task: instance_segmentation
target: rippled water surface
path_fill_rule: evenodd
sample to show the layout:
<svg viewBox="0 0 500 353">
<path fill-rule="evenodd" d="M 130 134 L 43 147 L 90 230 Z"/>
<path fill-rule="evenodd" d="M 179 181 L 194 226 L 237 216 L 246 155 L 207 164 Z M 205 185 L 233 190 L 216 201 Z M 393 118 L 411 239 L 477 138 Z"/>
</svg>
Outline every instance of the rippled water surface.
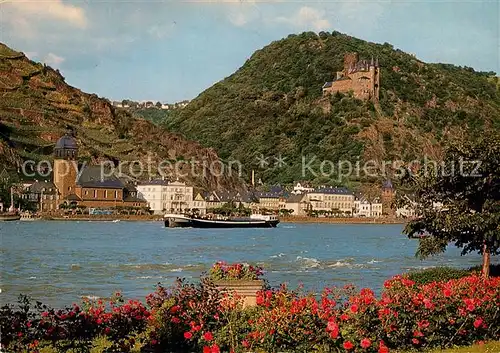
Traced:
<svg viewBox="0 0 500 353">
<path fill-rule="evenodd" d="M 315 290 L 326 285 L 342 285 L 349 283 L 379 289 L 386 278 L 413 268 L 423 268 L 441 265 L 467 267 L 481 263 L 479 255 L 460 256 L 459 251 L 452 247 L 447 253 L 425 261 L 414 258 L 417 242 L 402 235 L 402 225 L 351 225 L 282 223 L 275 229 L 166 229 L 161 222 L 36 222 L 0 222 L 1 290 L 0 299 L 2 303 L 14 302 L 21 291 L 55 307 L 79 301 L 82 296 L 109 297 L 113 291 L 121 290 L 127 298 L 142 298 L 153 290 L 156 283 L 169 284 L 177 277 L 195 278 L 217 260 L 259 263 L 266 268 L 266 276 L 272 286 L 286 281 L 294 286 L 302 282 L 307 289 Z"/>
</svg>

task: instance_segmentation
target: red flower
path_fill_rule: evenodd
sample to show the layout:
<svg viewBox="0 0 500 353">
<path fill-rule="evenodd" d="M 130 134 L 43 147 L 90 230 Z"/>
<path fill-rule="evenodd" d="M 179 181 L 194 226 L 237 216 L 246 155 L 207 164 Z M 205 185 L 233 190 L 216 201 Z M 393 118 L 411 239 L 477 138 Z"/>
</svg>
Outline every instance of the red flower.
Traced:
<svg viewBox="0 0 500 353">
<path fill-rule="evenodd" d="M 385 345 L 382 340 L 381 342 L 380 340 L 379 347 L 379 353 L 389 353 L 389 349 Z"/>
<path fill-rule="evenodd" d="M 350 308 L 350 309 L 352 313 L 357 313 L 359 308 L 358 309 L 358 305 L 357 304 L 353 304 Z"/>
<path fill-rule="evenodd" d="M 413 338 L 412 341 L 413 344 L 417 345 L 421 342 L 416 338 Z"/>
<path fill-rule="evenodd" d="M 330 337 L 334 339 L 335 339 L 338 337 L 339 331 L 339 327 L 335 322 L 331 321 L 329 321 L 327 327 L 327 331 L 331 332 L 330 333 Z"/>
<path fill-rule="evenodd" d="M 192 333 L 188 331 L 189 332 L 185 332 L 184 334 L 184 338 L 187 339 L 191 339 L 192 337 Z"/>
<path fill-rule="evenodd" d="M 213 338 L 213 336 L 211 332 L 206 332 L 203 334 L 203 338 L 207 341 L 211 341 Z"/>
<path fill-rule="evenodd" d="M 354 346 L 350 341 L 346 341 L 343 343 L 343 347 L 347 350 L 351 350 L 350 349 L 354 348 Z"/>
<path fill-rule="evenodd" d="M 479 318 L 475 320 L 473 324 L 475 328 L 479 328 L 483 323 L 483 322 L 482 318 Z"/>
<path fill-rule="evenodd" d="M 249 343 L 245 338 L 243 341 L 242 339 L 242 343 L 241 341 L 243 347 L 246 348 L 247 348 L 251 345 Z"/>
<path fill-rule="evenodd" d="M 154 347 L 155 344 L 156 346 L 158 342 L 156 341 L 158 340 L 153 339 L 152 341 L 151 339 L 151 343 Z"/>
<path fill-rule="evenodd" d="M 46 312 L 42 312 L 41 316 L 43 317 L 47 317 L 48 316 L 48 312 L 44 311 Z"/>
<path fill-rule="evenodd" d="M 204 346 L 203 349 L 203 353 L 211 353 L 211 348 L 208 346 Z"/>
<path fill-rule="evenodd" d="M 371 345 L 371 341 L 367 338 L 363 338 L 365 339 L 361 340 L 361 347 L 365 349 L 369 348 Z"/>
<path fill-rule="evenodd" d="M 181 321 L 178 317 L 174 317 L 171 319 L 171 323 L 172 322 L 176 324 L 180 323 Z"/>
<path fill-rule="evenodd" d="M 220 353 L 220 349 L 218 345 L 214 344 L 215 345 L 212 345 L 210 349 L 210 353 Z"/>
<path fill-rule="evenodd" d="M 449 289 L 444 289 L 443 291 L 443 295 L 446 297 L 450 297 L 452 295 L 452 291 Z"/>
<path fill-rule="evenodd" d="M 343 313 L 340 317 L 341 320 L 345 321 L 349 319 L 349 316 L 348 315 L 344 313 L 344 315 Z"/>
</svg>

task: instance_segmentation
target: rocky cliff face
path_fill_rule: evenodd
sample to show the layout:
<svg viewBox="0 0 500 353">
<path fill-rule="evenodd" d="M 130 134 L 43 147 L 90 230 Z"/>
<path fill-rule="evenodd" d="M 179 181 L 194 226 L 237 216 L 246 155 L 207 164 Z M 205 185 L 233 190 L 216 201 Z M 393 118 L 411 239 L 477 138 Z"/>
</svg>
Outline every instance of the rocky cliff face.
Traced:
<svg viewBox="0 0 500 353">
<path fill-rule="evenodd" d="M 147 165 L 154 175 L 158 170 L 158 165 L 162 162 L 162 171 L 170 177 L 183 179 L 205 189 L 236 188 L 242 185 L 234 172 L 232 176 L 227 173 L 214 174 L 207 168 L 211 165 L 218 165 L 219 157 L 213 149 L 201 147 L 198 143 L 187 140 L 176 134 L 171 133 L 143 119 L 136 117 L 125 111 L 116 109 L 108 101 L 93 94 L 88 94 L 66 84 L 63 76 L 56 70 L 42 64 L 31 61 L 24 54 L 16 52 L 0 43 L 0 163 L 8 169 L 16 171 L 25 160 L 52 160 L 53 147 L 58 138 L 69 128 L 73 130 L 80 147 L 79 156 L 81 161 L 95 162 L 105 160 L 111 160 L 116 164 L 126 162 L 130 165 L 139 178 L 150 178 L 149 172 L 139 177 L 137 169 L 141 162 L 145 169 Z M 187 161 L 196 161 L 191 168 Z M 130 167 L 126 167 L 124 172 L 131 171 Z"/>
</svg>

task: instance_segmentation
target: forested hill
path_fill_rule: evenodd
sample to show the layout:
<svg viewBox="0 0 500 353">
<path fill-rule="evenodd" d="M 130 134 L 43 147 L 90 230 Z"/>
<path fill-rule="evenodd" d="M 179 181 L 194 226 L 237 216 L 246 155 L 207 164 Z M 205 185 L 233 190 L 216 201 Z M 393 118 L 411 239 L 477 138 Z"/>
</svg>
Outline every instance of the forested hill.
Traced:
<svg viewBox="0 0 500 353">
<path fill-rule="evenodd" d="M 412 160 L 423 156 L 438 157 L 442 146 L 447 137 L 461 133 L 473 137 L 488 129 L 500 129 L 500 98 L 495 73 L 476 72 L 472 68 L 443 64 L 429 64 L 386 43 L 382 44 L 371 43 L 336 32 L 316 34 L 309 32 L 276 41 L 256 52 L 235 73 L 203 92 L 185 108 L 172 114 L 165 123 L 169 130 L 179 132 L 187 138 L 199 141 L 202 145 L 215 148 L 221 157 L 237 159 L 244 162 L 247 169 L 255 168 L 259 176 L 269 182 L 290 182 L 301 178 L 301 155 L 316 155 L 318 163 L 322 160 L 392 160 L 397 159 Z M 360 59 L 378 58 L 381 68 L 380 104 L 375 104 L 338 94 L 323 99 L 321 89 L 324 82 L 333 80 L 335 72 L 343 70 L 343 55 L 348 52 L 358 52 Z M 257 156 L 284 156 L 289 168 L 259 169 Z M 321 182 L 329 182 L 323 176 Z"/>
<path fill-rule="evenodd" d="M 124 110 L 114 108 L 109 101 L 94 94 L 88 94 L 66 84 L 64 78 L 58 71 L 40 63 L 29 60 L 23 53 L 16 52 L 0 42 L 0 174 L 5 169 L 14 174 L 24 160 L 51 160 L 55 141 L 64 134 L 66 127 L 75 130 L 80 149 L 79 153 L 80 161 L 95 162 L 102 160 L 109 160 L 129 163 L 122 169 L 125 174 L 133 161 L 140 161 L 145 167 L 151 162 L 151 171 L 156 172 L 159 162 L 170 162 L 162 164 L 164 172 L 174 175 L 176 162 L 194 160 L 199 162 L 194 169 L 179 164 L 178 172 L 182 173 L 187 181 L 206 189 L 218 189 L 237 188 L 242 185 L 236 176 L 217 175 L 202 171 L 203 165 L 202 161 L 207 161 L 206 165 L 217 164 L 219 157 L 213 149 L 204 148 L 198 143 L 186 140 L 180 136 L 169 132 L 144 119 L 136 117 Z M 155 175 L 139 175 L 134 171 L 137 177 L 146 179 Z"/>
</svg>

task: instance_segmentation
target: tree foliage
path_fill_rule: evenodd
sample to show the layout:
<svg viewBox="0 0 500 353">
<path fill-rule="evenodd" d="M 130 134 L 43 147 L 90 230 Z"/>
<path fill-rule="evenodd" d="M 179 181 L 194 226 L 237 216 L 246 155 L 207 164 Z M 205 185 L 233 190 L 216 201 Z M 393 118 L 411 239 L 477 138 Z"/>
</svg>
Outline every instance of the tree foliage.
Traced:
<svg viewBox="0 0 500 353">
<path fill-rule="evenodd" d="M 446 149 L 443 161 L 432 166 L 432 168 L 423 166 L 414 174 L 407 177 L 405 182 L 411 185 L 415 191 L 417 214 L 418 218 L 408 223 L 405 232 L 410 236 L 421 233 L 430 235 L 421 239 L 418 254 L 424 257 L 444 251 L 450 242 L 462 249 L 462 253 L 477 252 L 487 254 L 500 254 L 500 134 L 486 135 L 474 141 L 455 141 Z"/>
</svg>

